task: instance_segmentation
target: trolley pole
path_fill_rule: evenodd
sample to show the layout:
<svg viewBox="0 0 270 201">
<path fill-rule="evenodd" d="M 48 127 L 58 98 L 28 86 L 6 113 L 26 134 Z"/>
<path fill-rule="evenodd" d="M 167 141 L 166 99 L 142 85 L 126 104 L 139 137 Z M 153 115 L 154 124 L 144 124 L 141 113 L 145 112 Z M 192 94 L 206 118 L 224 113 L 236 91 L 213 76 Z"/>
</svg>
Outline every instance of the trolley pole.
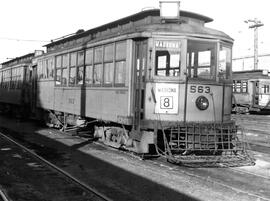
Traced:
<svg viewBox="0 0 270 201">
<path fill-rule="evenodd" d="M 246 20 L 245 23 L 251 23 L 251 26 L 250 24 L 249 28 L 254 29 L 254 70 L 258 69 L 258 27 L 260 27 L 264 25 L 263 23 L 255 18 L 254 20 Z"/>
</svg>

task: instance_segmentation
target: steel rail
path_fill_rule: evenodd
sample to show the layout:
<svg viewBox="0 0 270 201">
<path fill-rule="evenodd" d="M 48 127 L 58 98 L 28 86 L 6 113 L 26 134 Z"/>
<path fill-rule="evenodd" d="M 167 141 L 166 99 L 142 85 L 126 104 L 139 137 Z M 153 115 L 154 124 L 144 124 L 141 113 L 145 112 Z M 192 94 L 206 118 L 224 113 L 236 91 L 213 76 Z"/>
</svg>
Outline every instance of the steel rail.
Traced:
<svg viewBox="0 0 270 201">
<path fill-rule="evenodd" d="M 3 201 L 9 201 L 9 200 L 2 190 L 0 188 L 0 196 Z"/>
<path fill-rule="evenodd" d="M 20 147 L 21 148 L 35 157 L 40 160 L 60 173 L 71 180 L 72 181 L 87 191 L 94 194 L 105 201 L 114 201 L 105 195 L 104 194 L 99 192 L 95 189 L 91 187 L 84 183 L 85 182 L 80 181 L 67 172 L 56 166 L 42 157 L 38 155 L 23 145 L 17 142 L 11 138 L 0 132 L 0 136 L 4 137 L 4 138 Z M 7 201 L 9 200 L 5 200 L 3 201 Z"/>
</svg>

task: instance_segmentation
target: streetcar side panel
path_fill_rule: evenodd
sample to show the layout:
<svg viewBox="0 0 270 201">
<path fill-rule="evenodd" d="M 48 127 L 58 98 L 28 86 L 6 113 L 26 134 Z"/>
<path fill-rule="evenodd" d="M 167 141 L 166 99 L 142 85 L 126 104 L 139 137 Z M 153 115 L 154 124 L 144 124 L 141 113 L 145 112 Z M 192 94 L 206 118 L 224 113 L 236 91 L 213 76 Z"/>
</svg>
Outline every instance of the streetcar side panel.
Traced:
<svg viewBox="0 0 270 201">
<path fill-rule="evenodd" d="M 54 81 L 52 80 L 50 81 L 44 80 L 42 81 L 38 81 L 37 90 L 37 107 L 39 108 L 50 109 L 50 110 L 54 109 Z"/>
<path fill-rule="evenodd" d="M 18 105 L 22 104 L 27 101 L 27 94 L 25 94 L 27 89 L 24 85 L 25 83 L 26 85 L 26 71 L 28 67 L 29 66 L 21 66 L 19 67 L 14 67 L 2 70 L 2 81 L 0 91 L 0 102 L 10 104 Z"/>
</svg>

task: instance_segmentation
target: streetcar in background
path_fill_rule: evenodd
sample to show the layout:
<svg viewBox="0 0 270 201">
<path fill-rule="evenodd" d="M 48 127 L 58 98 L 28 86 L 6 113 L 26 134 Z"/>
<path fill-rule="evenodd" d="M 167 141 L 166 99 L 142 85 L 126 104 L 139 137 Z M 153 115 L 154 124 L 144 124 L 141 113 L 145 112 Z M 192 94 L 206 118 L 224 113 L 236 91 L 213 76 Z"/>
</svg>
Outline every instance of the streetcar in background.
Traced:
<svg viewBox="0 0 270 201">
<path fill-rule="evenodd" d="M 55 40 L 45 46 L 47 51 L 43 54 L 34 58 L 33 69 L 36 69 L 36 88 L 35 113 L 38 118 L 44 118 L 48 123 L 67 131 L 85 127 L 93 131 L 94 135 L 107 145 L 132 151 L 144 155 L 164 155 L 170 162 L 183 163 L 199 163 L 218 164 L 228 162 L 236 164 L 241 161 L 251 162 L 249 158 L 234 121 L 231 120 L 232 94 L 232 51 L 233 39 L 222 31 L 207 28 L 205 24 L 214 21 L 210 18 L 196 13 L 179 10 L 180 2 L 160 2 L 160 9 L 145 10 L 135 14 L 86 31 L 80 30 L 73 35 Z M 5 80 L 1 82 L 5 85 L 9 82 Z"/>
<path fill-rule="evenodd" d="M 36 99 L 35 91 L 35 82 L 33 82 L 33 77 L 37 73 L 32 70 L 33 62 L 34 57 L 39 55 L 43 53 L 43 51 L 35 51 L 35 52 L 24 55 L 10 60 L 6 62 L 2 63 L 2 67 L 0 70 L 0 111 L 15 116 L 28 115 L 32 108 L 36 108 L 34 100 Z"/>
<path fill-rule="evenodd" d="M 247 113 L 270 114 L 270 75 L 268 70 L 250 70 L 246 71 L 241 71 L 233 72 L 233 112 L 240 113 Z"/>
</svg>

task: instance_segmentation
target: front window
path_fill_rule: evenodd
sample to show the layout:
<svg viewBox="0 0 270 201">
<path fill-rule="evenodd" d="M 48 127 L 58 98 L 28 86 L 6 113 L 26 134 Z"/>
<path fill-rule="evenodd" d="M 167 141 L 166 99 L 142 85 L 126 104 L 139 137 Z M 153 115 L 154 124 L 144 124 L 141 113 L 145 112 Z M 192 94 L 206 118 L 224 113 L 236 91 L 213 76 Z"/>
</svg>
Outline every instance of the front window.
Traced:
<svg viewBox="0 0 270 201">
<path fill-rule="evenodd" d="M 232 59 L 232 52 L 231 48 L 222 45 L 220 46 L 219 57 L 219 61 L 218 76 L 221 80 L 230 79 L 231 77 Z"/>
<path fill-rule="evenodd" d="M 156 41 L 155 45 L 156 49 L 155 56 L 155 64 L 156 62 L 155 69 L 155 75 L 160 76 L 168 76 L 172 77 L 176 76 L 180 76 L 180 42 L 178 41 Z"/>
<path fill-rule="evenodd" d="M 213 42 L 204 41 L 188 40 L 187 47 L 187 69 L 188 77 L 193 78 L 211 79 L 215 79 L 215 69 L 217 61 L 216 55 L 217 43 Z"/>
</svg>

